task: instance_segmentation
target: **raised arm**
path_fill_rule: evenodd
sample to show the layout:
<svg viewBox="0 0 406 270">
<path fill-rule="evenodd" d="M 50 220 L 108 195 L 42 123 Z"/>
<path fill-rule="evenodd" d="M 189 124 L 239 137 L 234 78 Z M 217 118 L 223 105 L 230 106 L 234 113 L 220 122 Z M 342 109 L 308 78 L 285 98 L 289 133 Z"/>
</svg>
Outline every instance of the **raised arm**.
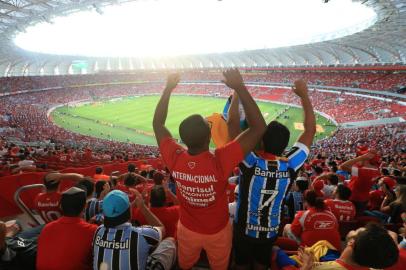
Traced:
<svg viewBox="0 0 406 270">
<path fill-rule="evenodd" d="M 161 140 L 166 137 L 172 137 L 170 131 L 166 128 L 165 124 L 167 116 L 170 97 L 172 92 L 176 87 L 180 79 L 179 74 L 169 74 L 167 81 L 166 86 L 159 101 L 155 110 L 153 121 L 153 127 L 155 135 L 158 145 L 160 145 Z"/>
<path fill-rule="evenodd" d="M 53 172 L 51 173 L 50 173 L 45 176 L 47 181 L 52 181 L 59 182 L 65 180 L 71 180 L 77 182 L 78 182 L 84 179 L 84 177 L 82 174 L 72 173 L 65 173 Z M 59 184 L 58 191 L 60 191 L 60 186 Z"/>
<path fill-rule="evenodd" d="M 341 164 L 339 167 L 340 170 L 346 171 L 351 173 L 352 172 L 352 168 L 356 163 L 361 162 L 372 159 L 375 156 L 376 152 L 372 151 L 355 158 L 347 161 Z"/>
<path fill-rule="evenodd" d="M 266 124 L 264 119 L 256 103 L 248 91 L 244 83 L 241 75 L 237 69 L 230 69 L 222 73 L 225 78 L 223 82 L 230 88 L 234 89 L 240 99 L 244 109 L 246 115 L 246 119 L 249 127 L 236 138 L 236 139 L 240 144 L 243 150 L 244 156 L 254 149 L 256 145 L 262 137 L 264 132 L 266 128 Z"/>
<path fill-rule="evenodd" d="M 169 188 L 168 183 L 169 185 L 168 181 L 165 181 L 163 185 L 163 187 L 166 193 L 171 199 L 174 205 L 179 205 L 179 201 L 177 197 Z"/>
<path fill-rule="evenodd" d="M 316 121 L 312 105 L 310 99 L 308 95 L 308 89 L 307 84 L 304 80 L 300 79 L 300 80 L 295 81 L 294 85 L 293 90 L 297 96 L 301 99 L 301 103 L 304 111 L 304 132 L 299 136 L 298 142 L 302 143 L 309 148 L 311 147 L 316 131 Z"/>
<path fill-rule="evenodd" d="M 234 91 L 228 113 L 227 125 L 228 129 L 229 141 L 230 141 L 236 138 L 241 132 L 240 124 L 239 107 L 239 101 L 238 94 Z"/>
<path fill-rule="evenodd" d="M 160 230 L 162 234 L 162 238 L 166 237 L 165 236 L 165 227 L 161 221 L 150 211 L 145 204 L 141 194 L 136 190 L 132 191 L 135 193 L 136 198 L 133 203 L 135 204 L 135 205 L 141 212 L 145 218 L 148 224 Z"/>
</svg>

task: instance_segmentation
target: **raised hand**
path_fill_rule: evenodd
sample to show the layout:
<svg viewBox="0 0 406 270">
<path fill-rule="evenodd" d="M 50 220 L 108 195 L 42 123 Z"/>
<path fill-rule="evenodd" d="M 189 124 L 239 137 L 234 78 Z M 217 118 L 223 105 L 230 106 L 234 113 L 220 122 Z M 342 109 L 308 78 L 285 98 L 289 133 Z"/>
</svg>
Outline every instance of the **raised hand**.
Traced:
<svg viewBox="0 0 406 270">
<path fill-rule="evenodd" d="M 226 84 L 229 87 L 237 91 L 244 87 L 245 87 L 242 76 L 241 75 L 238 69 L 228 69 L 223 72 L 224 80 L 221 81 Z"/>
<path fill-rule="evenodd" d="M 174 74 L 170 74 L 167 78 L 167 81 L 165 90 L 167 90 L 171 91 L 176 88 L 176 87 L 180 80 L 180 74 L 176 73 L 172 73 Z"/>
<path fill-rule="evenodd" d="M 308 91 L 307 82 L 305 80 L 301 79 L 294 81 L 294 86 L 292 88 L 296 95 L 300 97 L 301 98 L 307 97 L 308 95 Z"/>
<path fill-rule="evenodd" d="M 138 208 L 142 207 L 144 204 L 143 196 L 142 195 L 139 191 L 135 189 L 131 189 L 131 191 L 135 196 L 134 205 Z"/>
<path fill-rule="evenodd" d="M 100 194 L 100 198 L 98 199 L 102 200 L 110 191 L 110 186 L 108 182 L 107 182 L 103 185 L 103 189 L 101 193 Z"/>
</svg>

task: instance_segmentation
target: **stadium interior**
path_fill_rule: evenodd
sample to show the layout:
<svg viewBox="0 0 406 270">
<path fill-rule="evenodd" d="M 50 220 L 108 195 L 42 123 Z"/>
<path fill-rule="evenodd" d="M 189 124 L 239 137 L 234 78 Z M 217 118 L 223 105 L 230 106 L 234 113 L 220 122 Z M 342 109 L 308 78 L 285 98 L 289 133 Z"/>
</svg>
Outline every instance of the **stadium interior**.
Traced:
<svg viewBox="0 0 406 270">
<path fill-rule="evenodd" d="M 17 46 L 15 39 L 40 23 L 56 28 L 58 18 L 67 18 L 80 12 L 93 12 L 102 18 L 109 8 L 153 2 L 159 7 L 161 0 L 0 0 L 0 269 L 286 269 L 318 270 L 329 269 L 406 269 L 406 0 L 345 0 L 375 12 L 374 19 L 357 30 L 344 29 L 294 45 L 204 53 L 157 56 L 105 56 L 71 55 L 32 51 Z M 266 136 L 274 119 L 290 129 L 290 138 L 280 153 L 267 151 Z M 183 131 L 184 117 L 200 113 L 212 139 L 207 145 L 205 165 L 200 150 L 193 140 L 205 132 L 197 121 Z M 141 240 L 136 244 L 124 242 L 125 234 L 116 234 L 126 221 Z M 116 224 L 114 220 L 125 214 L 115 205 L 124 193 L 128 208 L 128 219 Z M 269 172 L 289 171 L 288 177 L 265 176 L 259 174 L 261 161 Z M 86 194 L 85 203 L 77 215 L 68 212 L 67 208 L 77 206 L 82 193 Z M 239 135 L 232 136 L 231 127 L 234 115 L 240 116 Z M 261 124 L 265 125 L 254 143 L 247 143 L 243 136 L 252 136 Z M 308 0 L 326 8 L 342 0 Z M 69 228 L 67 218 L 80 217 L 80 227 Z M 233 0 L 206 0 L 214 5 L 232 4 Z M 215 185 L 206 179 L 206 170 L 215 172 Z M 270 143 L 277 144 L 286 139 L 284 134 L 277 134 Z M 369 242 L 361 237 L 372 231 L 378 236 Z M 207 193 L 213 195 L 206 204 L 198 204 Z M 175 96 L 169 101 L 169 113 L 164 101 L 172 91 Z M 245 32 L 238 38 L 255 39 L 255 35 Z M 392 240 L 383 250 L 378 240 L 384 244 L 386 235 Z M 164 202 L 157 207 L 157 198 L 163 194 Z M 73 230 L 82 230 L 83 235 L 73 236 Z M 254 11 L 256 3 L 245 0 Z M 336 232 L 338 239 L 337 248 L 332 237 Z M 269 26 L 283 29 L 284 23 Z M 219 123 L 209 119 L 219 115 Z M 82 40 L 72 42 L 80 48 Z M 252 206 L 257 199 L 262 206 Z M 365 253 L 371 256 L 365 259 L 360 255 Z M 263 263 L 263 254 L 270 259 Z M 212 194 L 205 190 L 215 187 Z M 259 106 L 250 103 L 252 97 Z M 160 234 L 154 237 L 154 227 Z M 36 231 L 35 237 L 26 233 Z M 289 0 L 293 10 L 295 1 Z M 174 252 L 174 259 L 166 252 Z"/>
</svg>

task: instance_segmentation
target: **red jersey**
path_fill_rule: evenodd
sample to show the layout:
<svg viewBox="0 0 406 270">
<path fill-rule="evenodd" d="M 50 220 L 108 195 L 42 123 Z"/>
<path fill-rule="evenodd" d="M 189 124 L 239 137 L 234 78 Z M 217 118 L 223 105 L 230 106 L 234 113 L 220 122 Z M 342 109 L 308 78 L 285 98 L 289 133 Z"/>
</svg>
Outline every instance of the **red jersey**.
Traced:
<svg viewBox="0 0 406 270">
<path fill-rule="evenodd" d="M 50 192 L 48 193 L 41 193 L 37 195 L 34 201 L 34 208 L 41 216 L 43 220 L 47 223 L 48 223 L 55 220 L 62 216 L 62 212 L 60 208 L 61 193 L 57 192 Z"/>
<path fill-rule="evenodd" d="M 66 154 L 63 154 L 59 156 L 59 162 L 62 162 L 71 161 L 71 159 L 70 155 Z"/>
<path fill-rule="evenodd" d="M 335 216 L 330 211 L 326 210 L 322 211 L 318 211 L 314 208 L 311 208 L 305 211 L 299 211 L 296 215 L 291 225 L 291 230 L 294 235 L 301 238 L 301 245 L 306 246 L 311 246 L 317 242 L 321 240 L 326 240 L 334 246 L 337 250 L 341 250 L 341 241 L 339 231 L 339 225 L 337 220 Z"/>
<path fill-rule="evenodd" d="M 65 217 L 65 216 L 48 224 L 42 230 L 38 240 L 37 261 L 37 270 L 75 270 L 80 269 L 84 270 L 88 269 L 92 269 L 92 243 L 95 232 L 98 226 L 85 222 L 84 220 L 78 217 Z"/>
<path fill-rule="evenodd" d="M 385 196 L 385 194 L 383 191 L 379 190 L 374 190 L 369 193 L 369 199 L 367 207 L 368 207 L 368 210 L 380 210 L 380 208 Z"/>
<path fill-rule="evenodd" d="M 339 221 L 349 221 L 354 220 L 356 214 L 356 210 L 354 204 L 350 201 L 345 201 L 333 199 L 328 199 L 324 201 L 330 211 L 332 212 Z"/>
<path fill-rule="evenodd" d="M 224 228 L 229 221 L 228 212 L 228 205 L 226 189 L 228 184 L 228 178 L 237 164 L 243 160 L 243 153 L 239 143 L 235 141 L 215 150 L 214 154 L 208 151 L 195 155 L 190 155 L 183 147 L 176 143 L 173 139 L 168 137 L 162 140 L 160 144 L 160 151 L 164 161 L 176 182 L 177 190 L 177 195 L 180 205 L 180 222 L 188 229 L 198 233 L 207 234 L 213 234 L 218 232 Z"/>
<path fill-rule="evenodd" d="M 348 186 L 352 192 L 350 199 L 352 201 L 360 202 L 364 202 L 368 201 L 369 197 L 369 193 L 373 185 L 372 179 L 376 177 L 381 176 L 379 170 L 375 168 L 370 168 L 359 166 L 352 166 L 352 177 L 350 182 Z"/>
<path fill-rule="evenodd" d="M 102 174 L 95 174 L 94 173 L 93 178 L 96 182 L 101 180 L 108 181 L 110 180 L 110 177 L 108 175 Z"/>
</svg>

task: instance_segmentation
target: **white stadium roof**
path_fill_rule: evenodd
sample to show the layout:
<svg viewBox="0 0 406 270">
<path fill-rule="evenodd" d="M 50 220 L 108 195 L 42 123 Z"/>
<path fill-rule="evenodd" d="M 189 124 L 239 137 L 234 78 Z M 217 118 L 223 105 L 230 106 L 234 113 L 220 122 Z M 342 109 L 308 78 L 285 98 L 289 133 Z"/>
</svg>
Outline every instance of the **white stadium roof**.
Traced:
<svg viewBox="0 0 406 270">
<path fill-rule="evenodd" d="M 237 52 L 159 58 L 97 57 L 62 56 L 29 52 L 19 48 L 13 43 L 13 39 L 17 33 L 24 31 L 27 27 L 42 22 L 50 22 L 53 18 L 85 10 L 98 10 L 106 6 L 122 4 L 133 1 L 127 0 L 0 0 L 0 76 L 40 75 L 68 74 L 72 63 L 78 60 L 85 61 L 88 66 L 87 73 L 92 73 L 97 70 L 185 68 L 251 67 L 308 66 L 350 65 L 359 64 L 364 65 L 387 64 L 406 64 L 406 0 L 353 0 L 374 9 L 377 15 L 376 23 L 360 32 L 340 38 L 326 41 L 295 46 Z"/>
</svg>

